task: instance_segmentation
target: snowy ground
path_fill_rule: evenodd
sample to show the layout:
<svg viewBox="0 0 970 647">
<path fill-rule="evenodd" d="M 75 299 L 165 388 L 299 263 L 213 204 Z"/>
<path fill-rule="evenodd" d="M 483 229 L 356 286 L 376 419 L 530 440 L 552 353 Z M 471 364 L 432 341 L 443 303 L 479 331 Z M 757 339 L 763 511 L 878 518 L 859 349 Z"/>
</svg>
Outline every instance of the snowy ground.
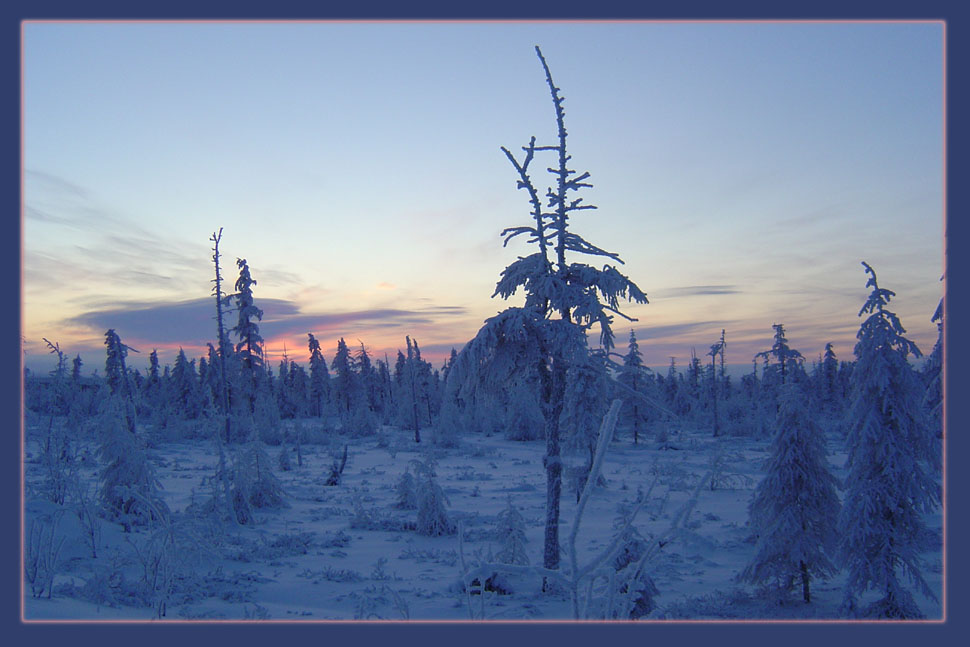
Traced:
<svg viewBox="0 0 970 647">
<path fill-rule="evenodd" d="M 443 450 L 410 442 L 410 433 L 387 428 L 387 447 L 378 447 L 378 438 L 340 438 L 331 446 L 303 445 L 303 466 L 276 473 L 288 494 L 289 508 L 261 511 L 256 525 L 217 531 L 211 525 L 180 522 L 179 574 L 163 619 L 267 619 L 288 621 L 346 619 L 469 620 L 470 612 L 461 586 L 458 536 L 426 537 L 411 530 L 416 512 L 396 509 L 394 485 L 411 460 L 435 452 L 438 480 L 449 500 L 450 517 L 464 528 L 464 552 L 467 563 L 497 550 L 495 520 L 510 495 L 525 519 L 530 563 L 541 564 L 545 500 L 544 443 L 512 442 L 497 436 L 466 436 L 458 449 Z M 653 441 L 635 446 L 626 437 L 612 444 L 604 465 L 605 485 L 597 488 L 584 517 L 579 536 L 580 561 L 607 545 L 620 504 L 629 504 L 656 479 L 656 484 L 633 526 L 647 539 L 660 536 L 718 454 L 721 466 L 713 484 L 701 490 L 697 504 L 674 539 L 662 547 L 650 570 L 659 592 L 658 607 L 645 619 L 835 618 L 844 576 L 813 583 L 813 603 L 805 605 L 796 593 L 781 600 L 735 582 L 735 577 L 753 555 L 754 545 L 746 526 L 748 502 L 759 479 L 768 441 L 729 437 L 715 440 L 707 431 L 684 433 L 671 439 L 677 449 L 662 450 Z M 136 595 L 150 561 L 147 529 L 137 528 L 127 536 L 118 525 L 104 522 L 95 560 L 74 513 L 69 511 L 61 516 L 56 532 L 65 538 L 51 599 L 33 599 L 28 585 L 25 596 L 25 619 L 149 620 L 158 613 Z M 167 504 L 176 513 L 207 497 L 216 458 L 212 442 L 169 443 L 152 451 Z M 566 619 L 573 617 L 568 597 L 542 593 L 540 579 L 518 575 L 505 578 L 511 592 L 472 597 L 474 617 L 499 620 Z M 30 496 L 43 475 L 35 442 L 27 443 L 27 522 L 52 508 Z M 576 509 L 575 491 L 566 480 L 563 491 L 560 538 L 565 544 Z M 325 486 L 334 449 L 349 445 L 349 460 L 339 486 Z M 942 601 L 942 554 L 926 553 L 924 577 Z M 916 601 L 928 619 L 940 619 L 942 605 L 915 593 Z M 843 477 L 844 453 L 834 452 L 829 458 L 837 477 Z M 941 535 L 942 516 L 938 512 L 928 519 L 929 528 Z M 85 476 L 95 482 L 94 443 Z M 265 447 L 275 466 L 279 447 Z M 830 435 L 830 451 L 842 443 Z"/>
</svg>

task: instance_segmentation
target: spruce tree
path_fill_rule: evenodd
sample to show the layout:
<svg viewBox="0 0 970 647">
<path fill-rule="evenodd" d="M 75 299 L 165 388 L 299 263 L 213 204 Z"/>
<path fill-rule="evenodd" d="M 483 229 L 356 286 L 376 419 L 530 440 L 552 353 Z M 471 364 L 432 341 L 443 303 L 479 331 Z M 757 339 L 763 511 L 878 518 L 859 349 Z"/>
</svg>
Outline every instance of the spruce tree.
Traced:
<svg viewBox="0 0 970 647">
<path fill-rule="evenodd" d="M 469 366 L 457 372 L 471 382 L 466 390 L 480 391 L 484 384 L 506 385 L 513 375 L 533 374 L 536 380 L 521 379 L 538 385 L 545 424 L 546 452 L 543 462 L 546 473 L 546 516 L 543 567 L 554 570 L 559 567 L 559 509 L 561 493 L 560 418 L 563 409 L 568 367 L 587 355 L 586 331 L 598 324 L 601 344 L 607 353 L 614 347 L 613 314 L 619 314 L 620 298 L 646 304 L 646 296 L 631 280 L 606 263 L 600 268 L 567 260 L 567 253 L 602 256 L 622 264 L 619 256 L 590 244 L 570 227 L 572 217 L 583 211 L 596 208 L 574 194 L 591 186 L 588 173 L 569 169 L 563 99 L 540 49 L 536 49 L 554 105 L 558 138 L 555 145 L 537 146 L 533 136 L 519 161 L 506 147 L 501 149 L 518 174 L 517 187 L 527 191 L 532 224 L 508 228 L 502 232 L 506 244 L 514 237 L 526 234 L 529 243 L 537 245 L 539 251 L 514 261 L 504 269 L 493 295 L 508 299 L 521 287 L 525 293 L 525 305 L 520 308 L 509 308 L 487 320 L 475 338 L 466 345 L 458 359 Z M 558 162 L 547 169 L 554 177 L 555 186 L 547 188 L 545 205 L 528 171 L 537 153 L 553 152 Z"/>
<path fill-rule="evenodd" d="M 931 352 L 923 368 L 923 377 L 926 388 L 924 399 L 924 404 L 929 413 L 930 423 L 938 437 L 942 438 L 943 434 L 943 333 L 944 326 L 943 317 L 943 299 L 941 299 L 931 319 L 937 325 L 938 337 Z"/>
<path fill-rule="evenodd" d="M 99 455 L 102 465 L 99 476 L 100 486 L 100 499 L 109 517 L 119 519 L 128 533 L 133 522 L 152 518 L 168 510 L 158 496 L 159 483 L 155 477 L 153 467 L 149 462 L 142 441 L 136 434 L 134 408 L 125 359 L 130 348 L 121 342 L 120 338 L 114 330 L 110 328 L 105 334 L 106 356 L 105 373 L 110 392 L 109 396 L 102 404 L 101 414 Z"/>
<path fill-rule="evenodd" d="M 239 338 L 235 351 L 239 354 L 243 367 L 250 372 L 257 371 L 262 365 L 262 345 L 263 339 L 260 335 L 257 321 L 261 321 L 263 313 L 261 309 L 255 306 L 252 287 L 258 283 L 252 279 L 247 260 L 241 258 L 236 260 L 240 273 L 235 285 L 238 321 L 233 330 Z"/>
<path fill-rule="evenodd" d="M 834 351 L 832 343 L 827 343 L 825 347 L 821 368 L 822 382 L 822 400 L 831 406 L 835 406 L 839 400 L 838 375 L 838 360 Z"/>
<path fill-rule="evenodd" d="M 642 357 L 634 331 L 631 329 L 627 355 L 623 359 L 623 366 L 616 378 L 621 384 L 634 393 L 644 393 L 649 383 L 648 368 L 643 364 Z M 640 398 L 629 396 L 626 400 L 627 405 L 621 409 L 621 417 L 631 429 L 634 444 L 638 444 L 640 435 L 645 431 L 648 419 L 647 410 Z"/>
<path fill-rule="evenodd" d="M 907 358 L 921 356 L 917 345 L 902 335 L 906 332 L 895 313 L 886 308 L 895 293 L 878 286 L 875 271 L 863 261 L 871 291 L 858 316 L 868 315 L 860 327 L 854 352 L 857 359 L 852 375 L 852 397 L 846 420 L 848 431 L 848 456 L 844 503 L 839 523 L 843 566 L 848 572 L 843 609 L 846 614 L 856 614 L 856 597 L 871 588 L 884 596 L 863 612 L 866 616 L 898 619 L 923 617 L 915 601 L 900 579 L 905 575 L 927 598 L 936 599 L 922 575 L 920 553 L 932 546 L 923 515 L 934 511 L 941 502 L 941 487 L 931 474 L 941 461 L 939 439 L 929 430 L 921 404 L 923 388 Z"/>
<path fill-rule="evenodd" d="M 526 528 L 525 521 L 520 512 L 513 503 L 511 495 L 508 495 L 506 508 L 499 512 L 496 518 L 496 523 L 494 531 L 494 538 L 499 544 L 500 548 L 495 557 L 497 562 L 509 564 L 529 565 L 529 559 L 525 547 L 527 540 L 525 533 Z"/>
<path fill-rule="evenodd" d="M 201 411 L 201 395 L 198 389 L 198 377 L 195 370 L 194 360 L 189 361 L 180 346 L 171 375 L 172 384 L 170 392 L 171 402 L 177 412 L 178 417 L 185 419 L 196 419 Z"/>
<path fill-rule="evenodd" d="M 329 411 L 328 403 L 330 395 L 330 377 L 326 361 L 322 353 L 319 342 L 312 333 L 308 333 L 308 349 L 310 353 L 309 363 L 310 377 L 310 414 L 315 417 L 324 417 Z"/>
<path fill-rule="evenodd" d="M 420 427 L 418 411 L 419 402 L 418 389 L 418 379 L 416 367 L 417 359 L 415 356 L 416 344 L 413 344 L 409 336 L 406 336 L 407 353 L 407 357 L 402 376 L 405 386 L 404 394 L 406 401 L 406 405 L 409 411 L 410 417 L 410 423 L 413 430 L 415 443 L 420 443 Z"/>
<path fill-rule="evenodd" d="M 123 344 L 114 329 L 110 329 L 106 332 L 105 339 L 106 353 L 105 376 L 111 395 L 118 399 L 119 407 L 124 413 L 125 425 L 130 433 L 135 434 L 135 412 L 125 359 L 129 350 L 134 350 Z"/>
<path fill-rule="evenodd" d="M 835 530 L 840 505 L 836 489 L 837 483 L 828 466 L 823 435 L 806 403 L 805 392 L 796 384 L 790 382 L 782 387 L 775 434 L 771 445 L 766 474 L 757 487 L 749 507 L 750 525 L 757 535 L 756 554 L 741 574 L 741 579 L 753 583 L 764 583 L 772 580 L 785 589 L 800 580 L 803 600 L 810 603 L 810 579 L 830 577 L 837 570 L 832 560 L 835 550 Z"/>
<path fill-rule="evenodd" d="M 349 349 L 344 339 L 340 338 L 338 342 L 336 353 L 331 363 L 331 367 L 335 373 L 332 383 L 333 400 L 343 421 L 349 420 L 352 405 L 355 404 L 357 384 L 356 376 L 352 369 L 352 362 Z"/>
<path fill-rule="evenodd" d="M 608 409 L 608 400 L 610 393 L 610 383 L 605 361 L 605 354 L 601 352 L 591 352 L 585 362 L 577 362 L 570 366 L 567 373 L 567 383 L 565 393 L 565 402 L 561 416 L 560 427 L 564 435 L 564 444 L 568 449 L 585 453 L 587 459 L 580 478 L 580 483 L 584 484 L 592 467 L 598 438 L 599 425 Z M 577 502 L 582 490 L 581 484 L 577 489 Z"/>
<path fill-rule="evenodd" d="M 715 363 L 719 355 L 721 360 L 720 374 L 720 379 L 724 380 L 724 354 L 726 346 L 725 337 L 725 330 L 722 329 L 720 340 L 712 346 L 708 354 L 711 358 L 711 369 L 710 373 L 711 381 L 711 391 L 713 414 L 713 436 L 716 437 L 720 436 L 720 427 L 718 413 L 718 376 Z"/>
<path fill-rule="evenodd" d="M 774 334 L 774 341 L 772 349 L 758 353 L 754 356 L 764 358 L 766 365 L 766 372 L 769 365 L 774 366 L 769 364 L 769 359 L 773 359 L 777 362 L 778 382 L 784 384 L 793 364 L 800 364 L 805 360 L 800 352 L 789 347 L 783 324 L 773 324 Z"/>
</svg>

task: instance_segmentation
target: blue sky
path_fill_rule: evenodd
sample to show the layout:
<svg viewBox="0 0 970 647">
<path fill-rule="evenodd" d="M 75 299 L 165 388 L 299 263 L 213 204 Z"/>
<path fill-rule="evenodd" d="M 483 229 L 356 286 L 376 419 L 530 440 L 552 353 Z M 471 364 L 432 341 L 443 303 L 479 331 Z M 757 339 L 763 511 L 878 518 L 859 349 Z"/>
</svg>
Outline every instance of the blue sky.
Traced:
<svg viewBox="0 0 970 647">
<path fill-rule="evenodd" d="M 555 138 L 552 105 L 533 46 L 540 44 L 564 97 L 574 168 L 590 171 L 594 187 L 584 198 L 600 208 L 575 218 L 575 231 L 626 260 L 622 269 L 647 293 L 651 304 L 626 308 L 637 323 L 615 322 L 621 346 L 633 326 L 648 365 L 686 364 L 693 346 L 701 357 L 726 328 L 728 362 L 747 365 L 755 352 L 770 347 L 773 323 L 785 323 L 791 345 L 813 359 L 830 340 L 841 358 L 849 358 L 866 293 L 862 259 L 874 266 L 912 338 L 928 353 L 937 335 L 930 318 L 941 295 L 943 263 L 943 24 L 531 23 L 27 23 L 24 29 L 24 332 L 27 365 L 45 370 L 42 336 L 83 357 L 89 369 L 103 365 L 103 331 L 111 326 L 144 356 L 155 346 L 165 362 L 180 344 L 193 354 L 216 335 L 206 306 L 212 272 L 208 237 L 222 226 L 225 275 L 234 278 L 236 256 L 250 263 L 270 359 L 278 360 L 283 342 L 298 360 L 305 354 L 306 332 L 314 332 L 331 356 L 338 336 L 391 355 L 411 334 L 434 359 L 471 338 L 484 319 L 508 305 L 490 297 L 502 268 L 529 249 L 517 241 L 502 249 L 499 231 L 527 221 L 529 204 L 499 146 L 518 149 L 534 134 L 541 145 Z"/>
</svg>

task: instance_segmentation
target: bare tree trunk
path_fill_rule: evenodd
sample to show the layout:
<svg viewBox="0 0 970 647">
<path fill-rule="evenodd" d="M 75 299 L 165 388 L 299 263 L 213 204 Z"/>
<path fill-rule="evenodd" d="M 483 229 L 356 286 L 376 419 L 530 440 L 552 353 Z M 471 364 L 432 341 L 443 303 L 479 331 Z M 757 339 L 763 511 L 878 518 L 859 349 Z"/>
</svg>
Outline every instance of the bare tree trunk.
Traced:
<svg viewBox="0 0 970 647">
<path fill-rule="evenodd" d="M 563 406 L 566 368 L 563 361 L 554 361 L 551 371 L 543 366 L 548 396 L 546 410 L 546 455 L 542 458 L 547 477 L 546 516 L 544 536 L 544 548 L 543 567 L 555 571 L 559 568 L 560 553 L 559 544 L 559 524 L 562 483 L 562 465 L 560 451 L 560 430 L 559 421 Z M 543 591 L 547 588 L 548 582 L 544 580 Z"/>
<path fill-rule="evenodd" d="M 219 262 L 220 255 L 218 249 L 223 229 L 221 227 L 218 232 L 213 234 L 211 240 L 214 244 L 213 261 L 215 265 L 215 287 L 214 291 L 216 299 L 218 344 L 220 362 L 220 374 L 222 386 L 222 404 L 225 417 L 225 442 L 229 443 L 231 439 L 231 421 L 229 403 L 228 377 L 226 367 L 226 360 L 227 348 L 225 333 L 223 311 L 223 298 L 221 288 L 222 279 Z"/>
<path fill-rule="evenodd" d="M 412 420 L 415 442 L 420 444 L 420 435 L 418 417 L 418 401 L 416 393 L 416 388 L 414 370 L 414 362 L 411 342 L 409 337 L 406 337 L 407 347 L 408 353 L 407 362 L 409 370 L 412 406 Z"/>
<path fill-rule="evenodd" d="M 714 418 L 713 425 L 713 437 L 719 437 L 720 433 L 717 403 L 718 405 L 717 390 L 717 377 L 714 357 L 712 357 L 712 389 L 713 411 Z"/>
</svg>

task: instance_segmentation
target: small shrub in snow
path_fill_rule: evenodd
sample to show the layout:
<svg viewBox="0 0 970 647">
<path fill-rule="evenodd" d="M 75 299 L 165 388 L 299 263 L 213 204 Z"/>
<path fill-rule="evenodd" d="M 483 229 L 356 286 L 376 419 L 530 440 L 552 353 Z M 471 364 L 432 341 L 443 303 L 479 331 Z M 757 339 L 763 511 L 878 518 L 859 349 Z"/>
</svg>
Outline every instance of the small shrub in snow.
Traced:
<svg viewBox="0 0 970 647">
<path fill-rule="evenodd" d="M 276 559 L 283 556 L 304 555 L 308 554 L 310 549 L 314 542 L 314 534 L 311 532 L 301 532 L 297 533 L 288 533 L 278 536 L 271 542 L 268 545 L 270 549 L 274 549 L 279 552 L 272 555 L 271 559 Z"/>
<path fill-rule="evenodd" d="M 165 506 L 158 493 L 160 485 L 155 476 L 144 447 L 139 438 L 129 429 L 125 401 L 118 396 L 110 396 L 105 403 L 102 418 L 102 434 L 99 456 L 103 465 L 100 474 L 100 500 L 109 517 L 120 521 L 128 532 L 132 523 L 143 523 L 152 517 L 152 504 L 164 510 Z"/>
<path fill-rule="evenodd" d="M 729 490 L 746 489 L 752 485 L 752 481 L 749 476 L 728 470 L 729 462 L 729 458 L 743 462 L 744 456 L 728 456 L 718 447 L 712 456 L 709 462 L 709 467 L 713 473 L 709 485 L 710 491 L 723 490 Z"/>
<path fill-rule="evenodd" d="M 255 398 L 253 418 L 259 439 L 268 445 L 279 446 L 283 440 L 283 435 L 281 429 L 282 423 L 278 406 L 272 393 L 264 389 L 260 389 L 257 393 Z"/>
<path fill-rule="evenodd" d="M 362 404 L 354 408 L 347 426 L 352 435 L 356 437 L 368 436 L 372 436 L 377 433 L 379 425 L 379 420 L 373 411 L 365 404 Z"/>
<path fill-rule="evenodd" d="M 288 448 L 284 445 L 279 454 L 278 463 L 280 471 L 289 471 L 292 469 L 292 465 L 290 457 L 290 452 Z"/>
<path fill-rule="evenodd" d="M 428 462 L 412 461 L 416 474 L 417 520 L 416 529 L 419 534 L 431 536 L 437 536 L 454 534 L 456 530 L 455 526 L 449 519 L 446 508 L 449 501 L 435 478 L 433 459 L 428 459 Z"/>
<path fill-rule="evenodd" d="M 525 534 L 525 523 L 523 517 L 512 502 L 511 494 L 507 499 L 507 507 L 498 514 L 495 530 L 495 539 L 500 543 L 501 549 L 495 554 L 495 559 L 501 563 L 528 565 L 529 561 L 525 548 L 527 541 Z"/>
<path fill-rule="evenodd" d="M 328 566 L 317 572 L 307 568 L 297 576 L 305 578 L 316 584 L 323 582 L 352 583 L 365 581 L 365 579 L 358 571 L 350 569 L 339 569 Z"/>
<path fill-rule="evenodd" d="M 272 470 L 269 457 L 258 443 L 252 441 L 248 446 L 237 454 L 229 475 L 232 506 L 238 522 L 242 524 L 250 524 L 255 522 L 253 509 L 289 507 L 284 500 L 285 492 Z"/>
<path fill-rule="evenodd" d="M 59 555 L 66 538 L 57 534 L 57 527 L 61 514 L 60 510 L 49 514 L 30 519 L 24 543 L 24 566 L 25 576 L 34 598 L 46 597 L 50 599 L 55 575 L 57 571 Z"/>
<path fill-rule="evenodd" d="M 399 509 L 412 510 L 417 509 L 417 496 L 415 480 L 407 467 L 405 471 L 399 478 L 395 487 L 396 495 L 395 507 Z"/>
<path fill-rule="evenodd" d="M 366 508 L 360 495 L 355 493 L 353 497 L 353 504 L 354 512 L 349 524 L 352 529 L 390 531 L 411 530 L 415 529 L 413 522 L 404 521 L 387 515 L 375 508 Z"/>
<path fill-rule="evenodd" d="M 324 548 L 335 548 L 348 546 L 351 540 L 350 536 L 342 530 L 338 530 L 337 532 L 332 534 L 328 533 L 320 541 L 320 546 Z"/>
<path fill-rule="evenodd" d="M 428 562 L 428 561 L 445 565 L 450 567 L 455 566 L 458 561 L 458 555 L 456 551 L 452 550 L 442 550 L 437 548 L 425 549 L 417 549 L 412 546 L 406 546 L 399 555 L 397 559 L 413 559 L 419 563 Z"/>
<path fill-rule="evenodd" d="M 346 466 L 348 454 L 348 448 L 346 444 L 344 446 L 341 458 L 334 457 L 330 468 L 330 472 L 325 483 L 326 486 L 334 486 L 338 485 L 343 472 Z"/>
<path fill-rule="evenodd" d="M 75 470 L 71 475 L 70 480 L 75 499 L 76 511 L 86 541 L 91 549 L 91 557 L 97 559 L 97 550 L 101 540 L 101 520 L 97 513 L 96 503 L 90 495 L 88 484 L 83 482 Z"/>
<path fill-rule="evenodd" d="M 56 587 L 59 595 L 86 601 L 101 606 L 116 608 L 123 606 L 138 607 L 146 607 L 151 605 L 151 595 L 146 585 L 140 580 L 129 580 L 122 571 L 115 566 L 107 569 L 98 569 L 87 578 L 82 586 L 78 586 L 72 582 L 68 584 Z"/>
</svg>

